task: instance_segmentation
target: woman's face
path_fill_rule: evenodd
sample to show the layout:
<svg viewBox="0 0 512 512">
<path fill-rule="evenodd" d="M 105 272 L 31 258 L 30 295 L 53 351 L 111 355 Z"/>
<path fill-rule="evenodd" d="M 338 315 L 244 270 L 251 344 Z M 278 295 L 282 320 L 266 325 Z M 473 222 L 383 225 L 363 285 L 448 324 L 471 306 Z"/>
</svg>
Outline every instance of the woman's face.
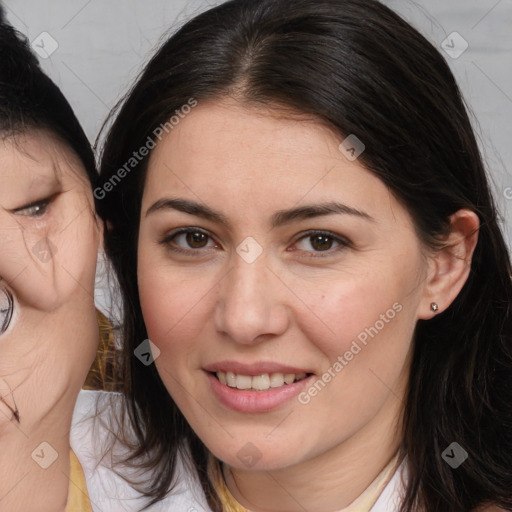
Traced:
<svg viewBox="0 0 512 512">
<path fill-rule="evenodd" d="M 98 337 L 93 295 L 96 261 L 100 232 L 95 216 L 91 188 L 82 165 L 72 151 L 54 137 L 44 132 L 34 130 L 28 134 L 0 140 L 0 390 L 4 415 L 0 415 L 0 421 L 10 420 L 12 411 L 18 407 L 21 418 L 28 421 L 44 413 L 46 407 L 66 391 L 82 384 L 96 349 L 94 341 Z M 91 333 L 89 344 L 84 344 L 85 333 Z"/>
<path fill-rule="evenodd" d="M 410 216 L 381 181 L 356 161 L 351 161 L 339 150 L 340 140 L 318 122 L 281 117 L 226 101 L 200 104 L 157 146 L 151 157 L 143 196 L 138 251 L 139 294 L 149 337 L 161 352 L 155 362 L 164 384 L 196 433 L 216 456 L 235 467 L 266 469 L 284 468 L 335 453 L 352 440 L 366 437 L 382 444 L 385 437 L 393 437 L 407 381 L 412 336 L 417 319 L 429 317 L 424 284 L 430 261 L 416 234 Z"/>
</svg>

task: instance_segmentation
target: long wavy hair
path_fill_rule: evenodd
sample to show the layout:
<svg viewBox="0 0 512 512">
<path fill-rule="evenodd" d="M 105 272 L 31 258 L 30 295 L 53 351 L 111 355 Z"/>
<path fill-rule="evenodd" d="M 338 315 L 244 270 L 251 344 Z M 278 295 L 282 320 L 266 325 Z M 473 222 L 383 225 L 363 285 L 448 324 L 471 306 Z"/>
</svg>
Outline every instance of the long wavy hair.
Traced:
<svg viewBox="0 0 512 512">
<path fill-rule="evenodd" d="M 413 356 L 404 413 L 402 450 L 407 456 L 408 480 L 400 511 L 466 512 L 491 503 L 512 511 L 512 287 L 509 255 L 499 225 L 484 166 L 463 99 L 447 63 L 435 47 L 396 13 L 375 0 L 232 0 L 204 12 L 184 25 L 162 45 L 116 110 L 101 153 L 101 191 L 109 190 L 97 207 L 107 223 L 104 243 L 118 279 L 124 304 L 122 384 L 127 403 L 127 415 L 134 437 L 126 464 L 146 469 L 151 477 L 131 483 L 154 503 L 165 497 L 175 480 L 178 453 L 186 445 L 212 511 L 222 510 L 206 472 L 208 451 L 187 423 L 164 386 L 154 365 L 144 367 L 133 355 L 134 348 L 147 337 L 137 289 L 137 236 L 148 155 L 120 181 L 118 172 L 155 131 L 193 97 L 199 102 L 233 94 L 250 105 L 283 106 L 315 117 L 344 137 L 353 133 L 367 145 L 359 161 L 384 182 L 412 216 L 420 239 L 433 248 L 447 230 L 449 216 L 463 207 L 476 212 L 480 221 L 479 237 L 466 285 L 448 309 L 431 320 L 417 322 L 413 343 Z M 455 471 L 441 459 L 442 451 L 455 440 L 469 453 L 468 459 Z"/>
</svg>

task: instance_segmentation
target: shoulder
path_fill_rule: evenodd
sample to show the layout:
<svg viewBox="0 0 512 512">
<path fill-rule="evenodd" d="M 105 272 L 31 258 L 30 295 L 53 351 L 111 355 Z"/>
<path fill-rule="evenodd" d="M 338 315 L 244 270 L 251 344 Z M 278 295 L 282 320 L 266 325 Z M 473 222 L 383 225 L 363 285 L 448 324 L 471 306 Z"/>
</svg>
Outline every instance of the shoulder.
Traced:
<svg viewBox="0 0 512 512">
<path fill-rule="evenodd" d="M 400 510 L 400 505 L 403 498 L 403 494 L 407 484 L 407 460 L 405 457 L 395 471 L 374 505 L 371 509 L 371 512 L 395 512 Z"/>
<path fill-rule="evenodd" d="M 82 458 L 92 457 L 95 458 L 113 438 L 116 429 L 114 426 L 116 422 L 117 414 L 123 406 L 123 398 L 121 394 L 101 391 L 82 390 L 79 394 L 74 410 L 70 437 L 71 447 L 78 457 L 82 464 Z"/>
<path fill-rule="evenodd" d="M 408 480 L 407 458 L 405 457 L 382 492 L 377 501 L 371 509 L 371 512 L 395 512 L 399 510 L 404 496 Z M 478 507 L 470 512 L 508 512 L 508 511 L 495 505 L 489 504 Z"/>
<path fill-rule="evenodd" d="M 128 454 L 127 449 L 118 441 L 121 422 L 119 414 L 124 406 L 123 396 L 118 393 L 82 390 L 75 407 L 70 438 L 71 446 L 82 466 L 86 480 L 89 494 L 94 510 L 108 510 L 114 512 L 136 512 L 147 506 L 147 499 L 130 486 L 125 477 L 135 476 L 135 471 L 120 467 L 116 462 Z M 175 489 L 162 501 L 146 509 L 150 512 L 162 512 L 170 510 L 179 510 L 185 512 L 210 512 L 196 478 L 186 469 L 187 465 L 181 460 L 178 465 L 178 480 Z M 147 481 L 151 481 L 151 474 L 142 475 Z M 137 476 L 141 476 L 141 471 L 137 471 Z"/>
<path fill-rule="evenodd" d="M 90 421 L 98 406 L 104 405 L 108 403 L 122 403 L 122 395 L 118 393 L 92 390 L 81 390 L 75 405 L 73 416 L 73 425 L 86 421 Z"/>
</svg>

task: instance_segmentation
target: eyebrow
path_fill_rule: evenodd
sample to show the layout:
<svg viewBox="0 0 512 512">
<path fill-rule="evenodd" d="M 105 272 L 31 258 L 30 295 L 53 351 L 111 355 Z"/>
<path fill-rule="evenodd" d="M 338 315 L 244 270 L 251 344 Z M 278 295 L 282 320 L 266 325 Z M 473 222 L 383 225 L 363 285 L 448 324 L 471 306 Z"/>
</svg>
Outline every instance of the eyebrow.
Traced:
<svg viewBox="0 0 512 512">
<path fill-rule="evenodd" d="M 375 219 L 367 213 L 357 209 L 338 202 L 328 202 L 314 205 L 307 205 L 277 212 L 272 216 L 271 221 L 272 228 L 276 228 L 296 221 L 335 214 L 344 214 L 358 217 L 368 221 L 375 222 Z M 228 226 L 229 222 L 223 214 L 197 202 L 186 199 L 180 199 L 162 198 L 155 202 L 146 212 L 146 217 L 158 211 L 175 210 Z"/>
<path fill-rule="evenodd" d="M 185 199 L 180 199 L 162 198 L 154 203 L 146 212 L 146 217 L 158 211 L 175 210 L 192 215 L 196 216 L 218 223 L 228 226 L 229 223 L 225 216 L 206 206 L 197 202 Z"/>
<path fill-rule="evenodd" d="M 338 202 L 329 202 L 313 205 L 307 205 L 287 210 L 277 211 L 272 217 L 272 227 L 276 228 L 283 225 L 288 224 L 294 221 L 335 214 L 342 214 L 354 216 L 370 221 L 375 222 L 375 219 L 368 214 L 355 208 L 346 205 Z"/>
</svg>

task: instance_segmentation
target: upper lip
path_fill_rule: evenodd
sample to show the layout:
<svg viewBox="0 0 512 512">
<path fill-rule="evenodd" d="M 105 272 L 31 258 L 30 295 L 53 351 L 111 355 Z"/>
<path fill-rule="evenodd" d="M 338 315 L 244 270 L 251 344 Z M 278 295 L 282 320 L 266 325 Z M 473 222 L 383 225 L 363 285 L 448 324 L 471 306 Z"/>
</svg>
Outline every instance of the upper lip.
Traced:
<svg viewBox="0 0 512 512">
<path fill-rule="evenodd" d="M 313 373 L 305 368 L 301 368 L 294 366 L 287 365 L 274 362 L 265 362 L 243 363 L 235 361 L 223 361 L 221 362 L 213 363 L 205 366 L 203 369 L 209 372 L 231 372 L 239 375 L 256 376 L 264 374 L 280 373 L 287 374 Z"/>
</svg>

